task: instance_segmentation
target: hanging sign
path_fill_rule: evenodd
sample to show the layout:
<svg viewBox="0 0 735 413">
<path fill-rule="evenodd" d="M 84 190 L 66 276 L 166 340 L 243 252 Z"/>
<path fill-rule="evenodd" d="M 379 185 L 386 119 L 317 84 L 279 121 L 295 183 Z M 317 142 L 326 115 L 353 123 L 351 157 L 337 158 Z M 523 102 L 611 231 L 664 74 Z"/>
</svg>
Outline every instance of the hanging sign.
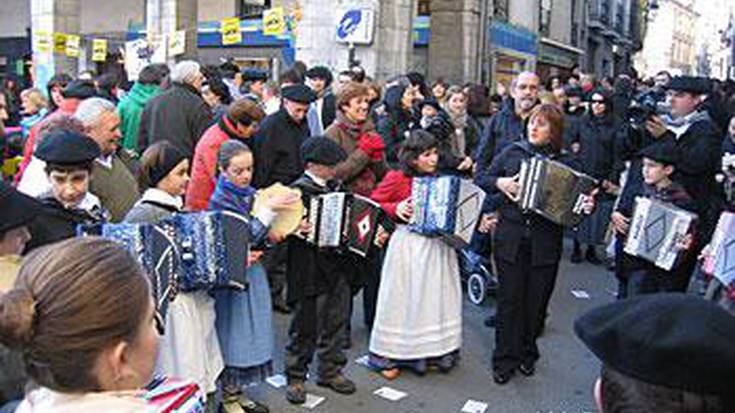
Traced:
<svg viewBox="0 0 735 413">
<path fill-rule="evenodd" d="M 286 21 L 283 7 L 274 7 L 263 12 L 262 25 L 263 23 L 263 34 L 266 35 L 279 36 L 284 34 L 286 30 Z"/>
<path fill-rule="evenodd" d="M 74 58 L 79 57 L 80 53 L 80 36 L 76 35 L 67 35 L 66 38 L 65 51 L 67 56 Z"/>
<path fill-rule="evenodd" d="M 107 52 L 107 40 L 103 39 L 93 39 L 92 44 L 92 61 L 98 62 L 102 62 L 106 60 Z"/>
<path fill-rule="evenodd" d="M 67 35 L 63 33 L 54 33 L 53 37 L 54 41 L 54 51 L 55 53 L 64 54 L 66 51 L 66 43 Z"/>
<path fill-rule="evenodd" d="M 242 41 L 242 35 L 240 27 L 240 19 L 236 17 L 221 20 L 221 24 L 220 31 L 222 35 L 222 44 L 225 45 L 240 44 Z"/>
<path fill-rule="evenodd" d="M 185 53 L 186 33 L 184 30 L 180 30 L 173 33 L 168 36 L 168 56 L 176 56 L 181 55 Z"/>
</svg>

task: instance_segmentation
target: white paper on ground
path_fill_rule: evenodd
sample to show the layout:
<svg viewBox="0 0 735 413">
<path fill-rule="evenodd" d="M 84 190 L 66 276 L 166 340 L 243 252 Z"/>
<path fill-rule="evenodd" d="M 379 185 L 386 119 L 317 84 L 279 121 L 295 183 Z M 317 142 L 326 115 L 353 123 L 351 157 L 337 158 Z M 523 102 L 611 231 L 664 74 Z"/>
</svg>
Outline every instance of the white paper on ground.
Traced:
<svg viewBox="0 0 735 413">
<path fill-rule="evenodd" d="M 266 378 L 266 382 L 275 388 L 279 388 L 285 386 L 287 383 L 286 377 L 283 375 L 279 374 Z"/>
<path fill-rule="evenodd" d="M 572 295 L 576 298 L 581 299 L 589 299 L 590 297 L 589 293 L 584 290 L 571 290 Z"/>
<path fill-rule="evenodd" d="M 368 360 L 369 356 L 367 355 L 365 355 L 355 360 L 355 364 L 356 363 L 363 366 L 368 367 Z"/>
<path fill-rule="evenodd" d="M 320 404 L 325 400 L 325 397 L 321 396 L 317 396 L 309 393 L 308 392 L 306 396 L 306 400 L 302 407 L 309 409 L 313 409 Z"/>
<path fill-rule="evenodd" d="M 391 401 L 397 401 L 407 396 L 407 393 L 388 387 L 382 387 L 374 392 L 374 394 Z"/>
<path fill-rule="evenodd" d="M 465 413 L 484 413 L 488 406 L 486 403 L 480 402 L 471 399 L 466 402 L 461 411 Z"/>
</svg>

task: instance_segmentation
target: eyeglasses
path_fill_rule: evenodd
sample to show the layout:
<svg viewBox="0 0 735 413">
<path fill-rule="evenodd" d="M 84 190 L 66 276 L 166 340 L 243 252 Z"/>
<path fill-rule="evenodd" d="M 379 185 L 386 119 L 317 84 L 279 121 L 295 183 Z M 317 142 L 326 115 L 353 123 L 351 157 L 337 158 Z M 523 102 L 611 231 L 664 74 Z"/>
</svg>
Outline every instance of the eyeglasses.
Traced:
<svg viewBox="0 0 735 413">
<path fill-rule="evenodd" d="M 594 99 L 590 101 L 592 102 L 591 103 L 605 104 L 606 102 L 604 100 Z"/>
</svg>

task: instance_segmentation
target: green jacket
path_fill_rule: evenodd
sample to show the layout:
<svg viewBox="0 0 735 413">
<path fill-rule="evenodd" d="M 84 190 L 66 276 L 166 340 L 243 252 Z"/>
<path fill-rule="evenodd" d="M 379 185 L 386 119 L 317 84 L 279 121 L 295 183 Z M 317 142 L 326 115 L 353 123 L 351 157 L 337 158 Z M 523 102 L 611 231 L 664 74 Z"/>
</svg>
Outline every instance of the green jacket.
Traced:
<svg viewBox="0 0 735 413">
<path fill-rule="evenodd" d="M 142 112 L 147 101 L 161 92 L 160 87 L 156 85 L 146 85 L 136 82 L 133 86 L 130 91 L 120 102 L 117 109 L 121 120 L 120 128 L 123 135 L 122 146 L 126 149 L 134 151 L 136 154 L 140 154 L 138 146 L 138 140 L 140 120 Z"/>
</svg>

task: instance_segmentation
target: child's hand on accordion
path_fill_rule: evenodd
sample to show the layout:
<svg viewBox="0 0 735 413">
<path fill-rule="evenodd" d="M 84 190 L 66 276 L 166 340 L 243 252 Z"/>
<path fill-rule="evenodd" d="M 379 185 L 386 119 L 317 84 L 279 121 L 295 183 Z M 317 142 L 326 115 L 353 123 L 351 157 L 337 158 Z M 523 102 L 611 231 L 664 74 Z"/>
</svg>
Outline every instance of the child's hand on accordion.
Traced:
<svg viewBox="0 0 735 413">
<path fill-rule="evenodd" d="M 630 219 L 626 217 L 621 213 L 616 211 L 611 214 L 611 220 L 614 228 L 616 232 L 622 235 L 626 235 L 628 233 L 630 226 Z"/>
<path fill-rule="evenodd" d="M 690 233 L 685 235 L 685 236 L 678 240 L 676 247 L 681 251 L 686 251 L 691 249 L 693 245 L 693 240 L 694 242 L 693 235 Z"/>
<path fill-rule="evenodd" d="M 516 176 L 510 177 L 506 177 L 498 178 L 496 182 L 496 187 L 508 197 L 511 201 L 517 202 L 520 190 L 519 178 L 519 174 L 514 175 Z"/>
<path fill-rule="evenodd" d="M 462 161 L 457 167 L 457 170 L 461 171 L 465 171 L 469 170 L 473 167 L 474 163 L 471 157 L 467 156 Z"/>
<path fill-rule="evenodd" d="M 262 251 L 251 251 L 249 252 L 248 261 L 248 266 L 250 266 L 258 262 L 263 255 L 265 253 Z"/>
<path fill-rule="evenodd" d="M 485 234 L 494 231 L 497 225 L 498 219 L 497 215 L 493 213 L 485 214 L 481 217 L 480 223 L 478 227 L 478 232 Z"/>
<path fill-rule="evenodd" d="M 589 196 L 585 196 L 583 200 L 581 205 L 582 211 L 585 215 L 591 215 L 594 211 L 596 207 L 596 197 L 599 192 L 599 188 L 596 188 L 591 192 Z"/>
<path fill-rule="evenodd" d="M 414 210 L 412 203 L 412 199 L 410 197 L 399 203 L 396 208 L 396 214 L 399 218 L 405 222 L 409 222 L 413 216 Z"/>
</svg>

